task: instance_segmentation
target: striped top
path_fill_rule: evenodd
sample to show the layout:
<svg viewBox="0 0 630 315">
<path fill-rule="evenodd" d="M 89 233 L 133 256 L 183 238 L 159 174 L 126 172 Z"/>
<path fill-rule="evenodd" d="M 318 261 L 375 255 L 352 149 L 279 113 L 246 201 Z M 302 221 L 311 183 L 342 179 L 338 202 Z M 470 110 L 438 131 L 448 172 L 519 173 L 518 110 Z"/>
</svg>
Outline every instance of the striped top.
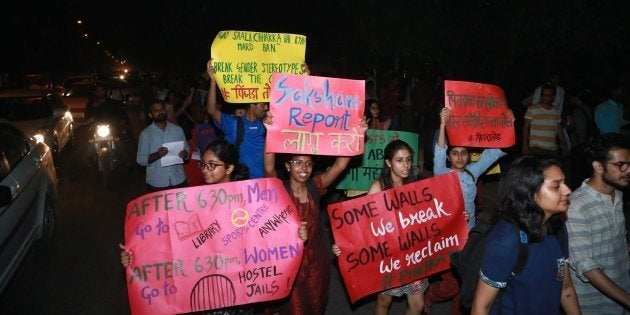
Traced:
<svg viewBox="0 0 630 315">
<path fill-rule="evenodd" d="M 529 138 L 529 147 L 531 148 L 535 147 L 547 150 L 557 150 L 558 148 L 556 141 L 558 125 L 561 119 L 560 112 L 554 107 L 546 109 L 540 104 L 529 106 L 524 118 L 531 121 L 531 124 Z"/>
<path fill-rule="evenodd" d="M 610 195 L 601 194 L 595 190 L 584 181 L 581 186 L 570 195 L 570 208 L 568 212 L 567 228 L 569 241 L 569 257 L 572 279 L 583 314 L 624 314 L 623 308 L 595 288 L 583 274 L 594 269 L 601 269 L 609 278 L 626 291 L 630 291 L 629 261 L 626 247 L 625 228 L 625 221 L 623 211 L 622 191 L 614 190 L 614 204 Z"/>
</svg>

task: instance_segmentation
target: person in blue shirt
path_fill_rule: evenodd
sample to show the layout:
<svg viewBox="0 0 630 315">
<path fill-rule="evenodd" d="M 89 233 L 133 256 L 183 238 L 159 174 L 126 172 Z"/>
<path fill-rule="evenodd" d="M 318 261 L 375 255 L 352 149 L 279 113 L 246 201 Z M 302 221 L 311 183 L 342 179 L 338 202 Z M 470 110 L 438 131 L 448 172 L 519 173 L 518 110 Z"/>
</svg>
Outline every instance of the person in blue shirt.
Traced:
<svg viewBox="0 0 630 315">
<path fill-rule="evenodd" d="M 437 138 L 434 149 L 433 170 L 434 175 L 440 175 L 455 171 L 457 172 L 460 185 L 463 195 L 465 207 L 465 213 L 468 223 L 468 228 L 471 229 L 476 225 L 476 210 L 475 201 L 477 194 L 477 182 L 480 176 L 492 165 L 500 158 L 506 154 L 499 149 L 485 149 L 477 162 L 470 163 L 470 155 L 467 147 L 459 146 L 448 147 L 446 139 L 446 133 L 445 128 L 447 119 L 452 113 L 448 108 L 444 107 L 440 113 L 440 125 Z M 459 282 L 451 270 L 447 270 L 440 274 L 441 281 L 432 282 L 425 295 L 425 311 L 429 312 L 431 307 L 434 302 L 440 302 L 452 299 L 452 314 L 456 315 L 461 313 L 460 305 Z M 510 110 L 509 115 L 512 122 L 515 120 L 513 114 Z M 449 162 L 450 166 L 446 164 Z"/>
<path fill-rule="evenodd" d="M 250 103 L 244 115 L 240 116 L 236 116 L 225 113 L 218 109 L 217 104 L 217 86 L 215 74 L 215 70 L 211 59 L 207 64 L 207 71 L 210 78 L 210 82 L 207 103 L 208 114 L 212 117 L 216 127 L 224 132 L 226 140 L 233 144 L 237 145 L 237 132 L 238 120 L 241 119 L 243 123 L 243 135 L 242 142 L 238 146 L 240 162 L 248 167 L 250 171 L 250 179 L 263 178 L 264 174 L 263 159 L 266 129 L 261 121 L 268 109 L 268 103 Z"/>
<path fill-rule="evenodd" d="M 458 177 L 462 191 L 468 219 L 468 227 L 471 228 L 476 224 L 475 214 L 476 215 L 475 199 L 477 194 L 477 182 L 480 176 L 492 165 L 500 158 L 507 154 L 499 149 L 485 149 L 482 153 L 478 161 L 474 163 L 470 163 L 470 155 L 467 147 L 457 146 L 449 147 L 446 143 L 446 133 L 445 129 L 447 118 L 453 113 L 446 107 L 440 111 L 440 125 L 438 133 L 437 141 L 434 148 L 433 169 L 434 176 L 448 173 L 454 171 L 458 171 Z M 509 116 L 513 123 L 514 119 L 512 111 L 509 111 Z M 446 166 L 449 161 L 450 167 Z"/>
<path fill-rule="evenodd" d="M 594 118 L 597 126 L 601 134 L 608 133 L 620 133 L 622 128 L 630 122 L 624 119 L 624 105 L 622 101 L 625 97 L 625 90 L 623 86 L 617 86 L 611 90 L 609 99 L 597 105 L 595 109 Z"/>
<path fill-rule="evenodd" d="M 554 159 L 525 155 L 516 159 L 500 180 L 500 204 L 498 212 L 501 219 L 494 225 L 486 240 L 485 252 L 479 274 L 479 279 L 472 306 L 471 314 L 560 314 L 560 306 L 567 315 L 581 314 L 577 297 L 569 272 L 568 257 L 568 239 L 566 235 L 565 219 L 569 204 L 570 188 L 566 185 L 560 162 Z M 522 271 L 513 276 L 512 272 L 517 264 L 521 239 L 527 239 L 528 257 Z"/>
<path fill-rule="evenodd" d="M 153 123 L 149 125 L 140 133 L 136 160 L 139 165 L 146 166 L 146 179 L 147 189 L 151 192 L 162 190 L 188 186 L 184 169 L 182 164 L 178 164 L 167 166 L 162 166 L 161 159 L 168 153 L 168 149 L 162 145 L 166 143 L 179 141 L 183 142 L 184 149 L 178 152 L 178 156 L 183 159 L 189 158 L 189 147 L 182 128 L 167 121 L 166 110 L 163 101 L 155 100 L 150 105 L 148 116 L 152 119 Z"/>
</svg>

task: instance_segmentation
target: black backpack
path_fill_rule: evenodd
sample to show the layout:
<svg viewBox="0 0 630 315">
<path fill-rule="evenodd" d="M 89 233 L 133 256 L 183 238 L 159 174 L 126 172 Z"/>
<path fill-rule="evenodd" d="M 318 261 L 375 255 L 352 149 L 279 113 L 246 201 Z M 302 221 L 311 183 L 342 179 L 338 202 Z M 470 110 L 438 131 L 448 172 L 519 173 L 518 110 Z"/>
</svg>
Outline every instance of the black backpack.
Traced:
<svg viewBox="0 0 630 315">
<path fill-rule="evenodd" d="M 451 263 L 455 272 L 461 281 L 460 293 L 461 297 L 461 304 L 467 308 L 471 308 L 479 278 L 479 273 L 482 263 L 485 251 L 486 241 L 490 231 L 496 224 L 479 223 L 470 230 L 468 239 L 463 249 L 450 254 Z M 522 233 L 517 227 L 515 237 L 519 239 L 519 250 L 517 263 L 508 279 L 508 284 L 515 275 L 521 272 L 527 261 L 529 250 L 527 236 L 524 232 Z M 497 297 L 496 302 L 501 303 L 498 309 L 501 310 L 503 289 L 501 289 Z"/>
</svg>

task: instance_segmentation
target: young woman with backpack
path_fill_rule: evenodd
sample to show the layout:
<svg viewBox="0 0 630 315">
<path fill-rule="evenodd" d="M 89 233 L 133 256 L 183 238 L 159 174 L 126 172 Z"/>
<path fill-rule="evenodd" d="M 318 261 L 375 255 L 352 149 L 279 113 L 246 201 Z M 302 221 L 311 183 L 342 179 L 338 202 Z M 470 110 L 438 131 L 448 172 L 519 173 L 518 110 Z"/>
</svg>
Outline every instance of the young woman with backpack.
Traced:
<svg viewBox="0 0 630 315">
<path fill-rule="evenodd" d="M 467 147 L 457 146 L 448 147 L 445 127 L 447 119 L 451 115 L 451 111 L 445 107 L 440 111 L 440 125 L 434 150 L 433 165 L 433 170 L 434 176 L 456 171 L 458 175 L 459 182 L 462 190 L 469 230 L 476 225 L 476 210 L 475 201 L 477 194 L 477 182 L 480 176 L 484 174 L 490 166 L 500 158 L 506 154 L 499 149 L 485 149 L 477 162 L 470 164 L 470 155 Z M 453 299 L 452 314 L 456 315 L 461 313 L 459 291 L 460 285 L 452 270 L 446 270 L 440 274 L 441 281 L 432 282 L 426 294 L 425 312 L 429 313 L 431 307 L 434 302 L 440 302 Z M 509 111 L 510 120 L 514 121 L 513 113 Z"/>
<path fill-rule="evenodd" d="M 568 255 L 568 245 L 564 221 L 569 205 L 568 197 L 571 191 L 565 183 L 565 177 L 557 160 L 526 155 L 515 160 L 500 180 L 500 200 L 499 213 L 501 220 L 497 222 L 489 233 L 472 306 L 472 315 L 489 314 L 560 314 L 560 305 L 567 315 L 581 314 L 576 294 L 569 274 Z M 528 257 L 521 272 L 514 275 L 513 271 L 518 261 L 522 239 L 526 239 L 528 244 Z"/>
</svg>

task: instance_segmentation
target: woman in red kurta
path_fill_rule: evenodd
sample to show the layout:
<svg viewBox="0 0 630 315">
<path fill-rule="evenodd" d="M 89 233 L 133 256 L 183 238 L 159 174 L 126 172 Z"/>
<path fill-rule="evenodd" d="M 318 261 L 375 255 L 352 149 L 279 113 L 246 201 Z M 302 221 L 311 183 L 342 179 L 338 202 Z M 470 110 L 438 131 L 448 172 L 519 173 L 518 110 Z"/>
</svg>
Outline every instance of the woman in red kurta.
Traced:
<svg viewBox="0 0 630 315">
<path fill-rule="evenodd" d="M 327 187 L 343 172 L 350 161 L 350 157 L 338 157 L 332 166 L 319 175 L 311 178 L 314 163 L 310 155 L 293 155 L 284 164 L 289 175 L 289 179 L 285 184 L 302 222 L 307 222 L 309 239 L 304 246 L 304 252 L 298 275 L 288 298 L 281 300 L 273 311 L 282 314 L 324 314 L 327 302 L 331 263 L 329 257 L 322 225 L 320 223 L 320 208 L 316 201 L 325 193 Z M 265 177 L 277 177 L 275 166 L 275 153 L 265 153 Z M 314 196 L 315 192 L 320 196 Z"/>
<path fill-rule="evenodd" d="M 320 210 L 316 200 L 325 193 L 327 187 L 333 183 L 339 175 L 343 173 L 350 161 L 350 157 L 337 157 L 333 165 L 320 174 L 311 178 L 314 163 L 311 155 L 290 155 L 283 164 L 290 178 L 284 183 L 297 209 L 301 221 L 307 221 L 308 239 L 304 246 L 304 253 L 298 275 L 288 298 L 281 300 L 273 311 L 282 314 L 304 314 L 315 315 L 324 314 L 326 309 L 331 265 L 329 257 L 329 251 L 326 245 L 324 232 L 319 220 Z M 266 153 L 264 159 L 265 177 L 277 177 L 276 166 L 276 153 Z M 263 123 L 271 124 L 272 115 L 268 114 Z M 360 128 L 367 128 L 366 118 L 362 118 Z M 315 192 L 320 196 L 314 196 Z"/>
</svg>

